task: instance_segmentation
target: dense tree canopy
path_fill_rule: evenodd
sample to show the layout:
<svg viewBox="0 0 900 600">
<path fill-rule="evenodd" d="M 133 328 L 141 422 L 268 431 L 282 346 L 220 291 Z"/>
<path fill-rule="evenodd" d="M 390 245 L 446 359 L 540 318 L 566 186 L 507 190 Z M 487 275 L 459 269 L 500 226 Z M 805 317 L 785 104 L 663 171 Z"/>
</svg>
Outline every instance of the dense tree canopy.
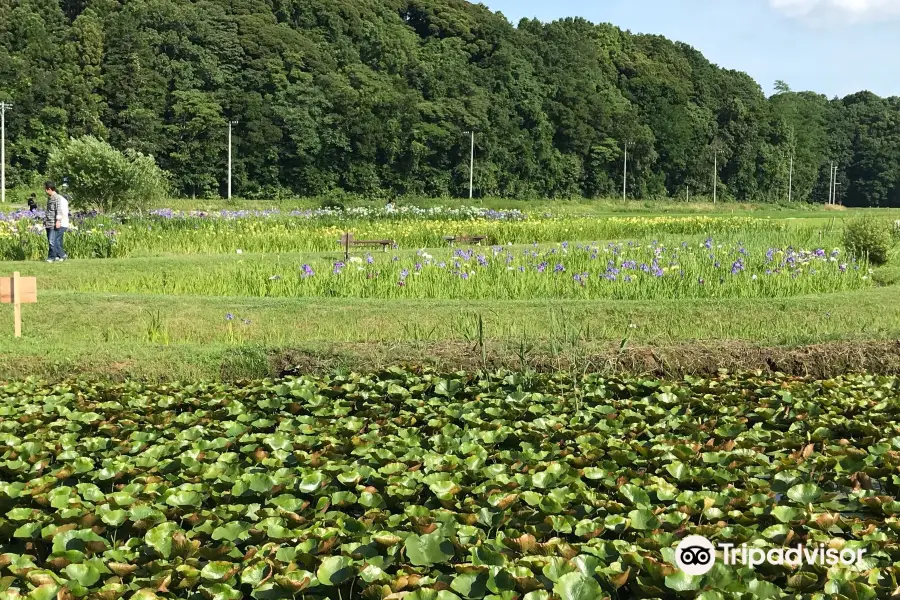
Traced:
<svg viewBox="0 0 900 600">
<path fill-rule="evenodd" d="M 629 154 L 627 192 L 634 197 L 709 195 L 716 180 L 719 197 L 761 201 L 787 199 L 790 178 L 794 200 L 826 201 L 831 161 L 838 163 L 841 199 L 851 205 L 900 206 L 900 98 L 880 98 L 865 91 L 840 100 L 792 90 L 782 81 L 770 99 L 748 75 L 716 67 L 691 47 L 656 36 L 634 35 L 612 26 L 571 18 L 547 24 L 525 19 L 515 27 L 500 14 L 462 0 L 10 0 L 0 3 L 0 99 L 15 103 L 8 117 L 10 180 L 22 185 L 44 170 L 51 150 L 70 136 L 94 135 L 118 148 L 148 153 L 173 175 L 175 190 L 186 195 L 215 195 L 224 191 L 227 121 L 234 120 L 234 188 L 242 196 L 315 195 L 339 189 L 362 194 L 465 195 L 468 183 L 469 130 L 476 131 L 476 194 L 518 197 L 603 196 L 621 193 L 624 150 Z"/>
</svg>

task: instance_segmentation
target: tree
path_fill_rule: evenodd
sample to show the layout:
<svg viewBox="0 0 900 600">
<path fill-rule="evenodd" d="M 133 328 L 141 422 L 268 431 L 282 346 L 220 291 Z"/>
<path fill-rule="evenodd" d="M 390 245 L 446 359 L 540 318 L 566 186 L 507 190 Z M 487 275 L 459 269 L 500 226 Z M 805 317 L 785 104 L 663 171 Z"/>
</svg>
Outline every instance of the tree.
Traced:
<svg viewBox="0 0 900 600">
<path fill-rule="evenodd" d="M 107 143 L 90 136 L 70 140 L 67 144 L 51 153 L 48 166 L 48 174 L 55 180 L 60 181 L 67 178 L 72 196 L 72 206 L 81 209 L 93 208 L 103 212 L 122 212 L 145 209 L 164 200 L 168 191 L 168 175 L 157 166 L 153 158 L 130 149 L 123 153 L 116 150 Z"/>
<path fill-rule="evenodd" d="M 460 0 L 21 0 L 0 2 L 0 98 L 16 104 L 7 131 L 10 182 L 19 186 L 45 171 L 51 149 L 83 134 L 155 157 L 160 167 L 172 173 L 173 192 L 189 196 L 223 193 L 226 121 L 235 119 L 233 178 L 242 196 L 319 195 L 338 189 L 363 195 L 402 194 L 467 197 L 469 140 L 462 132 L 476 130 L 475 192 L 510 197 L 618 196 L 621 192 L 624 143 L 629 142 L 629 196 L 647 198 L 712 192 L 713 145 L 719 150 L 719 189 L 723 196 L 758 201 L 786 199 L 793 156 L 792 198 L 820 202 L 827 200 L 830 162 L 838 163 L 842 200 L 851 205 L 900 206 L 899 101 L 863 93 L 832 100 L 811 92 L 793 91 L 786 81 L 776 81 L 771 98 L 748 75 L 715 66 L 694 48 L 654 35 L 635 35 L 612 25 L 571 18 L 545 23 L 524 18 L 516 27 L 484 6 Z"/>
</svg>

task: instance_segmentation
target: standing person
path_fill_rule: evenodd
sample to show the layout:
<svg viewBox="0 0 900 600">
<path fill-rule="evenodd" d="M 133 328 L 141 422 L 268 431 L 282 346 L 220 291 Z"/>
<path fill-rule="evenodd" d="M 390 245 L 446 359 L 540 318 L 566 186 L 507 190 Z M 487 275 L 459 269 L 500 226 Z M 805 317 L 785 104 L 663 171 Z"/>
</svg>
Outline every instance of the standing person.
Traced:
<svg viewBox="0 0 900 600">
<path fill-rule="evenodd" d="M 47 232 L 49 249 L 47 262 L 57 262 L 65 259 L 62 242 L 64 233 L 69 224 L 68 215 L 68 201 L 58 193 L 54 183 L 49 181 L 45 183 L 45 191 L 48 197 L 44 219 L 44 226 Z"/>
<path fill-rule="evenodd" d="M 32 193 L 27 202 L 30 212 L 35 212 L 37 208 L 36 198 L 36 194 Z"/>
<path fill-rule="evenodd" d="M 63 193 L 59 195 L 57 210 L 57 221 L 60 226 L 56 228 L 57 236 L 57 261 L 62 261 L 68 258 L 67 254 L 65 253 L 63 240 L 65 234 L 70 226 L 69 213 L 70 194 Z M 64 191 L 67 184 L 63 183 Z"/>
</svg>

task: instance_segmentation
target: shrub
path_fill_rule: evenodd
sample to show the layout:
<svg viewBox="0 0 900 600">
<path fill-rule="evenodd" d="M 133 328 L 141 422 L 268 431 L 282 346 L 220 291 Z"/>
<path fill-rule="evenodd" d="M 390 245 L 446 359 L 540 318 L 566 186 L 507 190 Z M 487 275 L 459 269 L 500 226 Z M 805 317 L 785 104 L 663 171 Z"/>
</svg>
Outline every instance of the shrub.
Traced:
<svg viewBox="0 0 900 600">
<path fill-rule="evenodd" d="M 850 221 L 846 226 L 844 232 L 844 244 L 849 253 L 857 259 L 868 259 L 872 265 L 881 265 L 888 261 L 890 252 L 895 243 L 892 225 L 886 221 L 875 217 L 864 217 Z"/>
<path fill-rule="evenodd" d="M 85 209 L 93 208 L 103 212 L 142 211 L 165 200 L 169 187 L 168 174 L 157 166 L 152 157 L 130 149 L 120 152 L 107 143 L 92 136 L 71 139 L 64 147 L 52 151 L 48 167 L 48 175 L 58 182 L 67 177 L 74 208 Z"/>
<path fill-rule="evenodd" d="M 337 189 L 332 189 L 322 198 L 321 207 L 327 209 L 343 210 L 346 208 L 345 203 L 347 195 L 343 190 Z"/>
</svg>

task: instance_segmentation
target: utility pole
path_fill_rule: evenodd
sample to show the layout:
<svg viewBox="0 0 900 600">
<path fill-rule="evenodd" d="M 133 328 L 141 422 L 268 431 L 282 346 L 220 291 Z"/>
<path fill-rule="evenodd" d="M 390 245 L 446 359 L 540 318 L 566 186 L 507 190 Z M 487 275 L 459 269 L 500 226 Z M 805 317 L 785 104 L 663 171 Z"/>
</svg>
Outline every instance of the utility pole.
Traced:
<svg viewBox="0 0 900 600">
<path fill-rule="evenodd" d="M 5 153 L 5 112 L 12 109 L 12 104 L 4 102 L 0 102 L 0 203 L 6 203 L 6 190 L 5 167 L 6 162 Z"/>
<path fill-rule="evenodd" d="M 834 162 L 832 161 L 830 168 L 829 174 L 828 205 L 832 205 L 832 198 L 833 188 L 832 184 L 833 182 L 834 166 Z"/>
<path fill-rule="evenodd" d="M 474 168 L 474 130 L 469 131 L 462 132 L 471 136 L 470 155 L 470 167 L 469 190 L 469 199 L 471 200 L 473 197 Z"/>
<path fill-rule="evenodd" d="M 627 162 L 628 156 L 627 152 L 628 146 L 628 142 L 625 142 L 624 162 L 623 179 L 623 201 L 627 201 L 627 190 L 626 186 L 627 182 Z"/>
<path fill-rule="evenodd" d="M 238 124 L 238 121 L 228 121 L 228 166 L 227 199 L 230 200 L 232 196 L 232 126 Z"/>
<path fill-rule="evenodd" d="M 837 205 L 836 196 L 837 177 L 838 169 L 838 165 L 833 165 L 832 170 L 830 181 L 830 189 L 831 205 Z"/>
<path fill-rule="evenodd" d="M 792 199 L 792 183 L 793 161 L 793 154 L 792 152 L 790 159 L 789 179 L 788 198 L 788 202 L 790 203 Z"/>
<path fill-rule="evenodd" d="M 713 185 L 713 203 L 716 204 L 717 196 L 717 186 L 718 182 L 717 167 L 717 156 L 718 152 L 716 149 L 714 152 L 714 162 Z"/>
<path fill-rule="evenodd" d="M 471 133 L 470 160 L 470 175 L 469 198 L 472 199 L 473 197 L 473 192 L 474 170 L 474 154 L 475 150 L 474 141 L 474 130 Z"/>
<path fill-rule="evenodd" d="M 839 168 L 838 165 L 835 165 L 834 180 L 834 203 L 837 204 L 837 186 L 839 185 L 837 181 L 837 177 Z"/>
</svg>

